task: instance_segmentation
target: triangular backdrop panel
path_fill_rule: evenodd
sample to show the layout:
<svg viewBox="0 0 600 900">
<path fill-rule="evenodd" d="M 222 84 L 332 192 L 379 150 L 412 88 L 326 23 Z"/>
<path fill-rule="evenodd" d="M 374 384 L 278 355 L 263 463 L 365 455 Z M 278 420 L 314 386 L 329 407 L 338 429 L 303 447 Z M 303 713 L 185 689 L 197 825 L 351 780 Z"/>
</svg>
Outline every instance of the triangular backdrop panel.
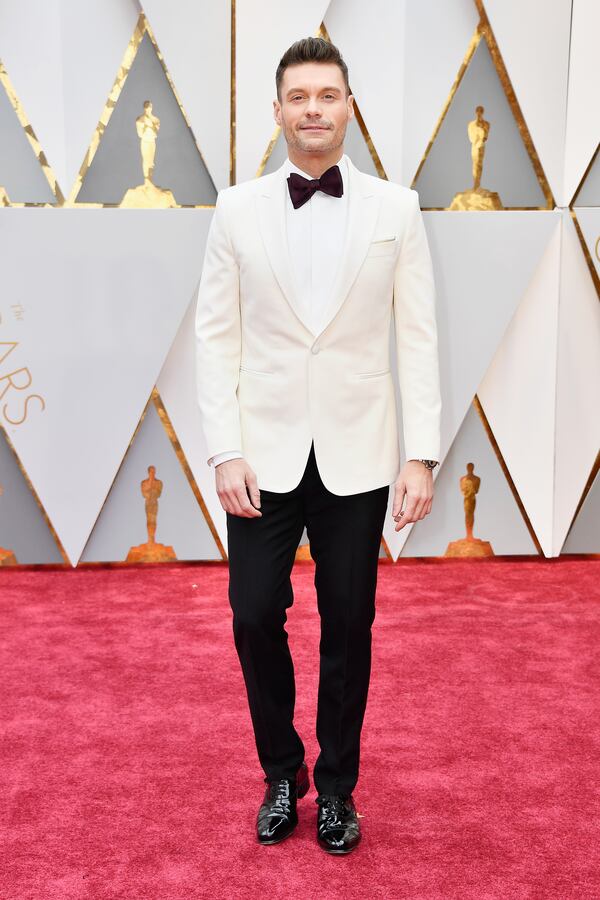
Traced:
<svg viewBox="0 0 600 900">
<path fill-rule="evenodd" d="M 199 281 L 203 249 L 213 210 L 168 210 L 0 209 L 0 238 L 4 252 L 3 274 L 5 294 L 20 311 L 20 317 L 9 320 L 5 340 L 15 344 L 0 365 L 0 377 L 19 370 L 12 380 L 20 387 L 5 394 L 2 423 L 72 563 L 75 564 L 100 510 L 187 307 Z"/>
<path fill-rule="evenodd" d="M 324 23 L 332 40 L 340 49 L 349 68 L 350 85 L 360 100 L 361 110 L 388 179 L 410 186 L 431 137 L 479 18 L 473 0 L 455 0 L 449 7 L 441 9 L 438 0 L 421 0 L 417 3 L 401 0 L 391 3 L 365 3 L 359 0 L 332 0 L 325 16 Z M 377 79 L 377 89 L 373 90 L 373 73 L 380 70 L 385 59 L 385 78 Z"/>
<path fill-rule="evenodd" d="M 562 205 L 569 203 L 581 181 L 597 148 L 600 131 L 600 104 L 598 100 L 598 86 L 600 82 L 600 54 L 598 50 L 598 36 L 600 32 L 600 4 L 595 0 L 573 0 L 568 90 L 565 159 L 564 196 Z"/>
<path fill-rule="evenodd" d="M 560 274 L 561 218 L 559 213 L 549 212 L 553 223 L 553 231 L 530 284 L 480 385 L 477 392 L 490 426 L 545 555 L 552 556 L 556 385 L 556 359 Z"/>
<path fill-rule="evenodd" d="M 145 503 L 140 484 L 149 478 L 148 466 L 155 466 L 155 478 L 162 482 L 162 490 L 158 502 L 155 541 L 173 548 L 177 560 L 221 560 L 221 555 L 202 512 L 152 400 L 148 404 L 144 418 L 127 453 L 93 531 L 81 557 L 81 561 L 125 561 L 130 548 L 148 542 Z"/>
<path fill-rule="evenodd" d="M 13 106 L 3 83 L 0 78 L 0 133 L 2 137 L 0 144 L 0 184 L 11 203 L 44 203 L 53 204 L 57 202 L 57 198 L 52 191 L 38 159 Z M 2 74 L 2 61 L 0 57 L 0 74 Z M 14 82 L 11 87 L 15 89 Z"/>
<path fill-rule="evenodd" d="M 63 563 L 63 558 L 37 502 L 1 429 L 0 431 L 0 554 L 4 557 L 7 551 L 11 551 L 17 564 Z"/>
<path fill-rule="evenodd" d="M 563 186 L 564 167 L 565 115 L 567 96 L 571 9 L 570 0 L 553 3 L 542 3 L 538 0 L 519 0 L 517 19 L 514 4 L 499 0 L 485 0 L 485 9 L 511 83 L 544 171 L 558 205 L 565 205 Z M 535 47 L 535 64 L 531 63 Z"/>
<path fill-rule="evenodd" d="M 562 236 L 560 297 L 557 360 L 556 451 L 555 480 L 554 555 L 559 554 L 588 480 L 600 446 L 600 334 L 600 303 L 569 209 L 562 212 L 563 231 Z"/>
<path fill-rule="evenodd" d="M 375 164 L 367 143 L 358 124 L 355 116 L 349 122 L 344 143 L 344 151 L 350 158 L 357 168 L 372 175 L 378 174 Z M 276 170 L 282 165 L 287 156 L 287 146 L 284 135 L 280 132 L 268 158 L 263 174 L 267 174 Z"/>
<path fill-rule="evenodd" d="M 464 501 L 459 480 L 467 474 L 467 463 L 474 463 L 473 474 L 481 479 L 476 499 L 474 518 L 474 537 L 490 542 L 495 555 L 537 553 L 535 546 L 476 409 L 472 405 L 435 481 L 433 507 L 428 516 L 413 525 L 400 556 L 444 556 L 449 543 L 463 539 L 466 535 Z"/>
<path fill-rule="evenodd" d="M 140 141 L 136 129 L 136 120 L 144 111 L 144 100 L 152 101 L 152 112 L 160 121 L 156 144 L 155 166 L 152 179 L 155 185 L 172 191 L 179 205 L 210 205 L 216 202 L 216 190 L 159 59 L 147 30 L 141 41 L 103 135 L 75 199 L 77 203 L 120 203 L 126 191 L 142 183 L 143 177 Z"/>
<path fill-rule="evenodd" d="M 580 510 L 569 532 L 561 551 L 561 555 L 578 553 L 595 554 L 600 554 L 600 471 L 596 476 Z"/>
<path fill-rule="evenodd" d="M 132 34 L 140 9 L 136 0 L 105 0 L 93 3 L 66 3 L 62 0 L 38 0 L 34 2 L 16 3 L 11 0 L 0 0 L 0 33 L 2 37 L 0 56 L 6 65 L 24 108 L 57 178 L 63 194 L 67 196 L 76 176 Z"/>
<path fill-rule="evenodd" d="M 168 70 L 175 85 L 214 184 L 220 189 L 229 185 L 230 151 L 231 13 L 229 2 L 216 3 L 212 0 L 172 0 L 166 5 L 163 0 L 145 0 L 143 8 Z"/>
<path fill-rule="evenodd" d="M 445 452 L 453 440 L 483 377 L 530 282 L 556 226 L 556 214 L 552 212 L 446 212 L 423 212 L 433 260 L 436 289 L 436 309 L 440 346 L 440 375 L 445 409 L 442 445 Z"/>
<path fill-rule="evenodd" d="M 575 209 L 576 217 L 588 251 L 596 272 L 600 278 L 600 208 L 596 207 L 592 208 L 581 208 L 579 207 Z"/>
<path fill-rule="evenodd" d="M 276 97 L 275 74 L 280 59 L 287 48 L 299 38 L 316 34 L 328 6 L 328 0 L 305 0 L 301 3 L 291 0 L 263 0 L 257 5 L 256 0 L 235 0 L 236 26 L 236 182 L 246 181 L 255 177 L 275 127 L 272 102 Z"/>
<path fill-rule="evenodd" d="M 554 212 L 444 212 L 423 213 L 433 260 L 437 297 L 437 314 L 442 402 L 441 460 L 454 439 L 511 320 L 524 295 L 555 228 L 557 219 Z M 408 526 L 396 533 L 389 525 L 383 534 L 395 559 L 407 537 Z M 395 375 L 399 422 L 402 422 L 401 399 Z M 401 429 L 401 459 L 405 460 L 403 435 Z M 397 367 L 393 354 L 393 371 Z"/>
<path fill-rule="evenodd" d="M 415 183 L 419 195 L 422 208 L 448 209 L 455 194 L 471 189 L 473 185 L 471 146 L 467 131 L 468 123 L 476 118 L 476 106 L 483 106 L 483 118 L 491 124 L 485 147 L 481 184 L 484 189 L 498 193 L 503 207 L 546 207 L 546 200 L 491 56 L 486 40 L 482 37 L 456 91 L 431 148 Z"/>
</svg>

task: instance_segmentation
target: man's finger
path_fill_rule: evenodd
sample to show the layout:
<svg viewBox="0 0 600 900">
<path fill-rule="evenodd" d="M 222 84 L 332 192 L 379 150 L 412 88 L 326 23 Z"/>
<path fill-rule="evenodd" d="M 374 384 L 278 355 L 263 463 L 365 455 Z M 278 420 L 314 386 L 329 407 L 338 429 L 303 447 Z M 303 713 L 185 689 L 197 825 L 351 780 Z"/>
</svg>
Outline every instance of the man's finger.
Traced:
<svg viewBox="0 0 600 900">
<path fill-rule="evenodd" d="M 224 500 L 224 509 L 232 515 L 240 515 L 242 512 L 238 499 L 233 486 L 229 486 L 223 489 L 221 496 L 222 496 L 222 504 Z"/>
<path fill-rule="evenodd" d="M 418 497 L 408 495 L 407 503 L 405 509 L 403 517 L 405 521 L 414 521 L 415 513 L 418 503 Z"/>
<path fill-rule="evenodd" d="M 248 492 L 250 496 L 251 501 L 255 507 L 260 508 L 261 503 L 260 498 L 260 491 L 258 487 L 257 480 L 255 473 L 251 473 L 253 474 L 248 474 L 246 481 L 248 488 Z"/>
<path fill-rule="evenodd" d="M 257 517 L 263 514 L 253 506 L 248 497 L 245 483 L 241 486 L 236 486 L 234 492 L 237 500 L 241 508 L 242 512 L 241 514 L 250 517 Z"/>
<path fill-rule="evenodd" d="M 419 499 L 416 505 L 415 510 L 414 517 L 415 515 L 415 521 L 420 520 L 424 518 L 426 505 L 428 501 L 428 497 L 424 497 Z"/>
<path fill-rule="evenodd" d="M 404 482 L 397 482 L 395 485 L 394 495 L 394 499 L 392 511 L 392 515 L 393 517 L 397 516 L 401 509 L 406 489 Z"/>
</svg>

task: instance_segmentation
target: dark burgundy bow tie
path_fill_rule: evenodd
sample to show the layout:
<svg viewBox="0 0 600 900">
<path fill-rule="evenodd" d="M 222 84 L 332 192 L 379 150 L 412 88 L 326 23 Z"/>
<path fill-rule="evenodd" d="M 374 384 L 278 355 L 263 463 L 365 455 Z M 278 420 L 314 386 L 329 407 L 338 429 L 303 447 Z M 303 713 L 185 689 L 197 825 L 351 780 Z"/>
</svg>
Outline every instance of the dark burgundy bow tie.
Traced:
<svg viewBox="0 0 600 900">
<path fill-rule="evenodd" d="M 308 179 L 296 172 L 291 172 L 287 179 L 290 196 L 294 209 L 298 208 L 308 201 L 315 191 L 320 190 L 332 196 L 341 197 L 343 193 L 343 183 L 339 166 L 336 164 L 327 169 L 318 179 Z"/>
</svg>

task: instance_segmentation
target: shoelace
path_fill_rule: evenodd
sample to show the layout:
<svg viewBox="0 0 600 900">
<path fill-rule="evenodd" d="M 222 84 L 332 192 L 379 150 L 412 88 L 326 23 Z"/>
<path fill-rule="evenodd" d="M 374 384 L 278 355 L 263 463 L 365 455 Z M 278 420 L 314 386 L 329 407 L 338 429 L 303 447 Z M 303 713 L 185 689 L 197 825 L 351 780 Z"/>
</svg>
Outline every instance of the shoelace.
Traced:
<svg viewBox="0 0 600 900">
<path fill-rule="evenodd" d="M 328 816 L 331 815 L 341 824 L 341 819 L 347 812 L 344 795 L 331 795 L 325 794 L 316 798 L 316 801 L 323 810 L 323 813 Z"/>
<path fill-rule="evenodd" d="M 271 806 L 270 812 L 281 814 L 285 814 L 289 813 L 291 807 L 290 796 L 290 782 L 286 779 L 280 779 L 269 782 L 269 802 Z"/>
</svg>

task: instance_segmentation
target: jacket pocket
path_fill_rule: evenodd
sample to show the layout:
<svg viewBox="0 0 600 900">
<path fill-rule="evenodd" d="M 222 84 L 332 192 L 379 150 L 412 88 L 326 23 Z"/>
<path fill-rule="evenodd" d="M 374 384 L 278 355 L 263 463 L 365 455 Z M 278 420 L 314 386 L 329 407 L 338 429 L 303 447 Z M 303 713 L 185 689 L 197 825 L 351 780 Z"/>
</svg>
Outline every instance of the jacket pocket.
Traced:
<svg viewBox="0 0 600 900">
<path fill-rule="evenodd" d="M 374 372 L 360 373 L 355 373 L 355 377 L 361 379 L 371 378 L 378 377 L 382 377 L 385 375 L 389 374 L 391 370 L 388 367 L 387 369 Z"/>
<path fill-rule="evenodd" d="M 366 257 L 374 256 L 389 255 L 393 255 L 396 251 L 398 244 L 397 238 L 388 238 L 371 242 L 367 251 Z"/>
<path fill-rule="evenodd" d="M 269 376 L 275 373 L 261 371 L 249 368 L 245 366 L 240 365 L 239 369 L 241 372 L 245 372 L 252 375 L 265 376 Z"/>
</svg>

